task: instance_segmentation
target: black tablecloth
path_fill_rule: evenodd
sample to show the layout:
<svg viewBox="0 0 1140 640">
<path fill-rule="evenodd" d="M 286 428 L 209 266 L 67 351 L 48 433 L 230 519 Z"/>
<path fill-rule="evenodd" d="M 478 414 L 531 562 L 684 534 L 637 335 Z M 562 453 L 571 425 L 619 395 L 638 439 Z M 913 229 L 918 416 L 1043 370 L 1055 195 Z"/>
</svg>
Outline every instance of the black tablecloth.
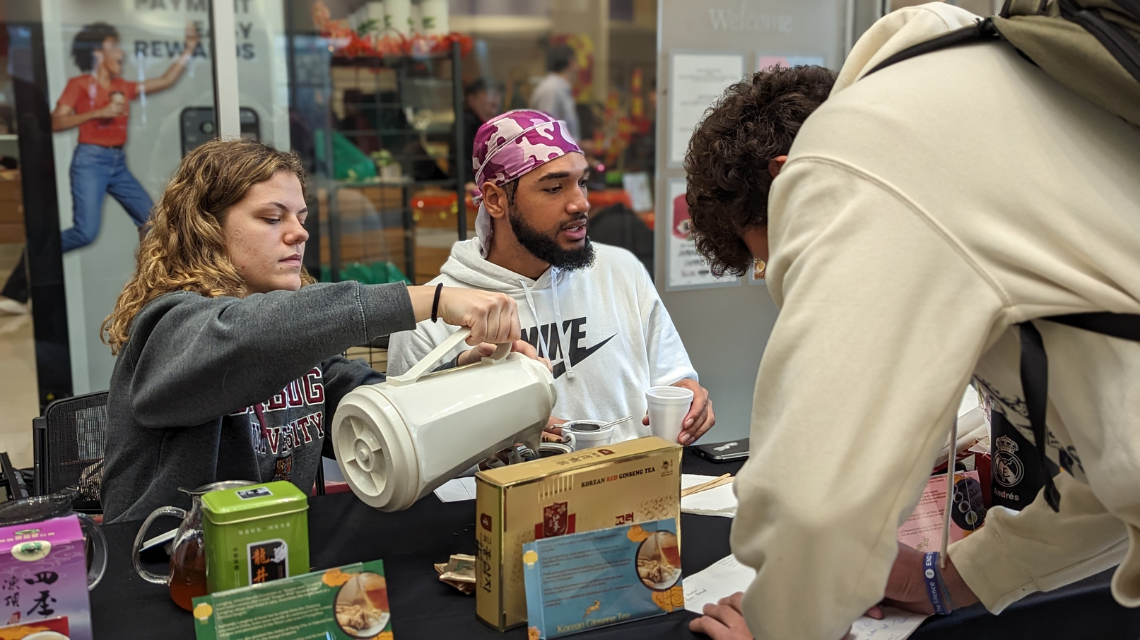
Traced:
<svg viewBox="0 0 1140 640">
<path fill-rule="evenodd" d="M 506 640 L 526 638 L 525 627 L 499 634 L 475 618 L 475 600 L 440 582 L 432 564 L 446 561 L 451 553 L 474 554 L 474 502 L 441 503 L 432 495 L 402 513 L 378 513 L 347 493 L 311 498 L 309 512 L 310 562 L 317 570 L 380 558 L 385 562 L 395 635 L 399 639 L 485 638 Z M 1140 611 L 1122 608 L 1113 601 L 1108 589 L 1109 572 L 1054 592 L 1030 596 L 995 618 L 978 605 L 939 619 L 929 619 L 911 638 L 922 640 L 960 638 L 1007 640 L 1011 638 L 1140 638 Z M 95 636 L 99 640 L 129 638 L 194 639 L 193 618 L 170 600 L 167 588 L 145 582 L 132 571 L 129 553 L 139 522 L 104 526 L 111 552 L 107 574 L 91 595 Z M 684 545 L 682 562 L 685 575 L 696 573 L 729 554 L 730 518 L 682 515 Z M 695 615 L 684 611 L 578 635 L 585 640 L 652 638 L 705 638 L 691 633 L 687 625 Z M 740 464 L 711 464 L 686 451 L 683 463 L 684 472 L 714 475 L 738 471 Z"/>
</svg>

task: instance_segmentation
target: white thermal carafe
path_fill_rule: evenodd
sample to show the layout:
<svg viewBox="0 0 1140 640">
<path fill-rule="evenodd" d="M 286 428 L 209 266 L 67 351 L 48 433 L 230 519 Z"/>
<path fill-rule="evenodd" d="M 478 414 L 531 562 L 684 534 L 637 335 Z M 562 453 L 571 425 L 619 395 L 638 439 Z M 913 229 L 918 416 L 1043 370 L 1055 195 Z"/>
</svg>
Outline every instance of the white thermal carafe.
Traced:
<svg viewBox="0 0 1140 640">
<path fill-rule="evenodd" d="M 456 332 L 402 376 L 389 377 L 386 382 L 358 387 L 342 398 L 333 420 L 331 433 L 338 466 L 351 489 L 363 502 L 383 511 L 402 510 L 483 459 L 518 442 L 526 442 L 534 451 L 557 398 L 553 376 L 543 363 L 509 351 L 510 345 L 501 345 L 494 355 L 475 364 L 429 374 L 440 358 L 469 336 L 469 329 Z"/>
</svg>

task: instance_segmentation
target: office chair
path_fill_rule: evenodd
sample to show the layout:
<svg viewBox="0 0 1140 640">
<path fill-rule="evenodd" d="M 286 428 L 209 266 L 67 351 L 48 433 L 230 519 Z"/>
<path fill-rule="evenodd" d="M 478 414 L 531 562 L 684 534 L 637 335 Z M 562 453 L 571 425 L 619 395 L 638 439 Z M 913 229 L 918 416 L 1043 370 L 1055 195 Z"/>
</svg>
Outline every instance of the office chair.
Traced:
<svg viewBox="0 0 1140 640">
<path fill-rule="evenodd" d="M 33 420 L 34 440 L 34 495 L 45 495 L 71 488 L 79 493 L 73 505 L 76 511 L 95 514 L 102 513 L 100 499 L 104 467 L 103 463 L 107 414 L 106 408 L 108 392 L 104 391 L 55 401 L 46 408 L 43 416 Z M 315 485 L 317 495 L 325 495 L 323 464 L 318 466 Z"/>
<path fill-rule="evenodd" d="M 78 492 L 74 505 L 75 510 L 86 513 L 102 513 L 100 500 L 107 415 L 108 392 L 104 391 L 54 401 L 46 407 L 43 416 L 33 419 L 34 473 L 34 495 L 46 495 L 70 488 Z"/>
</svg>

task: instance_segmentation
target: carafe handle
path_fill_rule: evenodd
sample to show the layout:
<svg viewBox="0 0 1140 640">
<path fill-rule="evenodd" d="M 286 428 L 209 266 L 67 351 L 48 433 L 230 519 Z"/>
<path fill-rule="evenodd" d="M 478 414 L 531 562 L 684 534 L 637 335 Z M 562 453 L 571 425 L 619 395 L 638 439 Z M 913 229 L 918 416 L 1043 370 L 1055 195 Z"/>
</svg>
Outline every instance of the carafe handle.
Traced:
<svg viewBox="0 0 1140 640">
<path fill-rule="evenodd" d="M 392 376 L 387 378 L 387 382 L 393 386 L 401 386 L 413 384 L 433 367 L 449 352 L 468 338 L 470 334 L 470 328 L 462 328 L 451 335 L 413 367 L 401 376 Z M 499 345 L 489 360 L 501 361 L 511 352 L 512 343 L 504 343 Z"/>
<path fill-rule="evenodd" d="M 153 573 L 143 568 L 141 561 L 141 554 L 142 546 L 146 540 L 147 531 L 156 519 L 162 516 L 171 516 L 184 520 L 188 514 L 182 509 L 170 506 L 164 506 L 153 511 L 143 523 L 135 539 L 132 551 L 132 561 L 136 573 L 146 581 L 157 584 L 168 585 L 171 579 L 170 571 L 165 576 Z"/>
</svg>

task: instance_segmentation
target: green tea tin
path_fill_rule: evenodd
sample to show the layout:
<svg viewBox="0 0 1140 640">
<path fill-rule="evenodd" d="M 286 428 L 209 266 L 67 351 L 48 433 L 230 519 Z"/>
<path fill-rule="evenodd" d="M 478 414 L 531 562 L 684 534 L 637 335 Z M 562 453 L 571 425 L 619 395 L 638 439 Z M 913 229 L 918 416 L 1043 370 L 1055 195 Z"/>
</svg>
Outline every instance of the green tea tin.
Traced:
<svg viewBox="0 0 1140 640">
<path fill-rule="evenodd" d="M 307 496 L 289 481 L 277 481 L 206 493 L 202 498 L 206 559 L 207 589 L 209 593 L 263 583 L 309 572 L 309 557 L 307 515 Z"/>
</svg>

